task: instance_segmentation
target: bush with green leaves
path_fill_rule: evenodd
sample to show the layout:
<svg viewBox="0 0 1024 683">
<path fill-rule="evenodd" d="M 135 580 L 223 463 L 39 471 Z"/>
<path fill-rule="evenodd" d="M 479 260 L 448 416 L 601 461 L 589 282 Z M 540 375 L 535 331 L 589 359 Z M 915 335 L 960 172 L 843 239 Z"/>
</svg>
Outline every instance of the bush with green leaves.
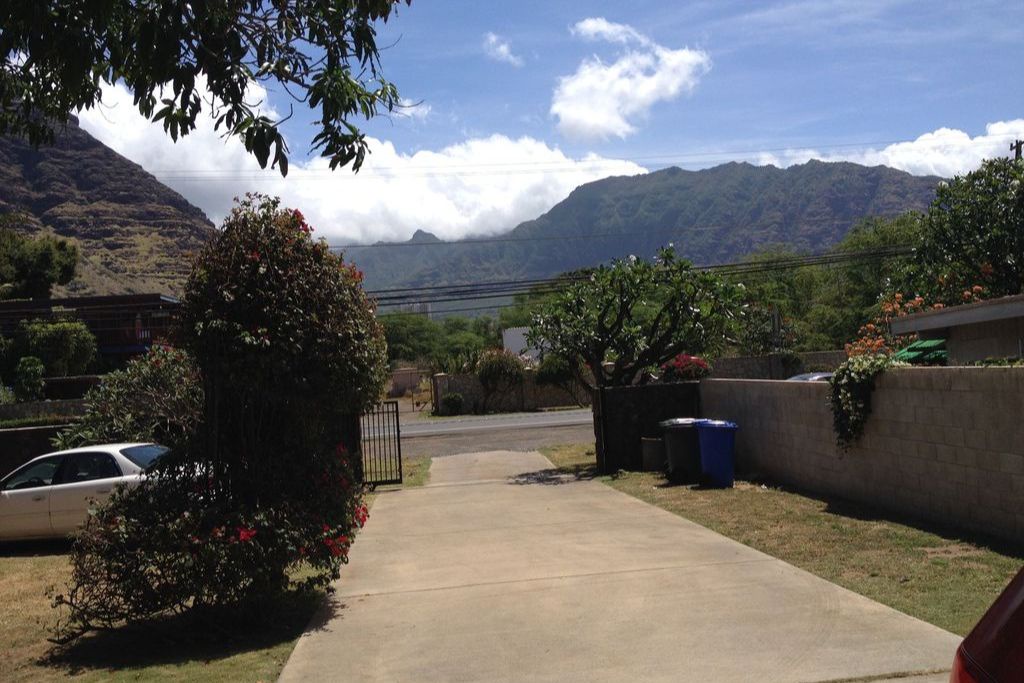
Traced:
<svg viewBox="0 0 1024 683">
<path fill-rule="evenodd" d="M 497 395 L 504 393 L 519 385 L 523 382 L 525 374 L 525 367 L 523 361 L 516 354 L 504 349 L 494 349 L 483 352 L 480 357 L 477 366 L 477 376 L 484 391 L 484 395 L 481 410 L 486 413 L 491 399 Z"/>
<path fill-rule="evenodd" d="M 157 345 L 144 355 L 130 361 L 124 369 L 106 374 L 100 384 L 85 395 L 86 411 L 78 422 L 59 434 L 54 441 L 55 447 L 63 449 L 105 443 L 128 442 L 156 442 L 177 450 L 187 447 L 202 418 L 203 398 L 201 382 L 194 362 L 185 351 Z"/>
<path fill-rule="evenodd" d="M 580 395 L 586 392 L 585 385 L 580 379 L 582 370 L 577 361 L 568 359 L 563 355 L 555 353 L 547 353 L 542 357 L 536 370 L 535 381 L 538 386 L 552 386 L 557 387 L 569 394 L 574 402 L 579 405 L 586 405 L 585 397 Z"/>
<path fill-rule="evenodd" d="M 96 339 L 85 324 L 77 320 L 33 320 L 22 321 L 16 334 L 15 349 L 21 355 L 31 355 L 40 358 L 44 363 L 48 377 L 62 377 L 83 374 L 89 370 L 96 357 Z"/>
<path fill-rule="evenodd" d="M 14 372 L 13 390 L 18 400 L 23 402 L 40 400 L 44 397 L 45 381 L 45 368 L 43 363 L 40 359 L 33 356 L 24 356 L 18 362 Z"/>
<path fill-rule="evenodd" d="M 654 261 L 632 258 L 595 269 L 588 276 L 573 280 L 558 294 L 545 302 L 534 318 L 528 336 L 531 345 L 572 359 L 591 370 L 580 377 L 593 389 L 644 382 L 653 370 L 682 352 L 705 355 L 713 354 L 724 347 L 734 329 L 741 305 L 741 289 L 725 282 L 716 274 L 695 269 L 688 261 L 678 258 L 673 248 L 665 248 Z"/>
<path fill-rule="evenodd" d="M 70 637 L 93 628 L 206 606 L 243 606 L 292 588 L 322 587 L 338 576 L 353 537 L 367 517 L 356 475 L 359 462 L 358 415 L 381 398 L 387 377 L 385 341 L 372 305 L 361 288 L 361 272 L 330 251 L 325 241 L 315 239 L 300 212 L 281 207 L 278 200 L 250 194 L 237 205 L 196 262 L 181 303 L 179 342 L 195 362 L 202 388 L 202 415 L 185 444 L 157 464 L 154 475 L 135 490 L 116 494 L 79 536 L 72 552 L 73 580 L 57 603 L 65 609 L 60 635 Z"/>
<path fill-rule="evenodd" d="M 833 416 L 833 422 L 838 444 L 843 450 L 855 443 L 863 433 L 864 426 L 871 411 L 871 399 L 877 376 L 890 367 L 897 367 L 906 365 L 893 360 L 891 356 L 886 354 L 853 356 L 839 366 L 834 372 L 830 380 L 830 404 Z"/>
<path fill-rule="evenodd" d="M 461 393 L 455 392 L 451 392 L 443 395 L 440 400 L 439 414 L 443 416 L 454 416 L 462 414 L 464 409 L 464 398 Z"/>
</svg>

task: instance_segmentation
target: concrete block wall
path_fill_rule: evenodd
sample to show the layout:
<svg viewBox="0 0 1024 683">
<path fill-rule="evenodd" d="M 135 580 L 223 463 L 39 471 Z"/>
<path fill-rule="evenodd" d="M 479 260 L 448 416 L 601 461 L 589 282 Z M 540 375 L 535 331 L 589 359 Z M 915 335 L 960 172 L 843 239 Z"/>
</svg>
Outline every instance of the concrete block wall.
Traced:
<svg viewBox="0 0 1024 683">
<path fill-rule="evenodd" d="M 509 391 L 490 397 L 487 408 L 489 412 L 506 412 L 531 411 L 546 408 L 590 405 L 589 392 L 580 385 L 571 393 L 559 387 L 546 385 L 538 385 L 535 380 L 535 371 L 528 369 L 522 384 L 512 387 Z M 432 376 L 433 394 L 438 401 L 447 393 L 458 393 L 463 396 L 464 410 L 468 413 L 476 412 L 482 409 L 485 393 L 476 374 L 446 374 L 442 373 Z"/>
<path fill-rule="evenodd" d="M 737 422 L 737 467 L 747 475 L 761 476 L 816 492 L 835 495 L 931 521 L 977 531 L 1015 541 L 1024 541 L 1024 386 L 1024 368 L 984 368 L 952 367 L 892 369 L 879 378 L 872 399 L 872 411 L 860 442 L 844 452 L 836 447 L 827 383 L 708 379 L 701 382 L 702 415 Z"/>
<path fill-rule="evenodd" d="M 966 363 L 993 358 L 1018 357 L 1024 356 L 1024 318 L 1005 319 L 950 327 L 947 334 L 947 346 L 950 363 Z"/>
<path fill-rule="evenodd" d="M 847 358 L 845 351 L 807 352 L 792 354 L 770 354 L 762 356 L 749 356 L 727 357 L 716 359 L 712 365 L 712 376 L 716 378 L 759 379 L 784 379 L 803 372 L 822 371 L 832 371 Z"/>
</svg>

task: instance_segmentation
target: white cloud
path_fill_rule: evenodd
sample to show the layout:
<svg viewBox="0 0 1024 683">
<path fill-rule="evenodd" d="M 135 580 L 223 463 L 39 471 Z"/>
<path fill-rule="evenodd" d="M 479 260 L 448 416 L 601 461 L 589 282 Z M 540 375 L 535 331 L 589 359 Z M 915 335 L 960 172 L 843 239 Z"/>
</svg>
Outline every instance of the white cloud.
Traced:
<svg viewBox="0 0 1024 683">
<path fill-rule="evenodd" d="M 570 28 L 571 34 L 590 40 L 603 40 L 609 42 L 624 44 L 634 42 L 645 46 L 652 45 L 651 40 L 630 26 L 608 21 L 602 17 L 583 19 Z"/>
<path fill-rule="evenodd" d="M 597 40 L 623 45 L 623 50 L 612 63 L 606 63 L 596 56 L 585 59 L 573 74 L 561 77 L 553 95 L 550 113 L 558 119 L 559 131 L 572 139 L 605 139 L 612 137 L 624 138 L 636 132 L 635 120 L 645 116 L 656 103 L 674 100 L 682 93 L 691 91 L 711 66 L 710 57 L 704 51 L 687 48 L 671 49 L 661 46 L 629 26 L 610 22 L 602 18 L 587 18 L 571 27 L 572 34 L 588 40 Z"/>
<path fill-rule="evenodd" d="M 486 55 L 493 60 L 509 64 L 513 66 L 519 67 L 524 64 L 524 60 L 513 53 L 509 42 L 492 32 L 489 32 L 484 35 L 483 48 Z"/>
<path fill-rule="evenodd" d="M 630 175 L 647 172 L 636 163 L 593 156 L 575 160 L 541 141 L 527 137 L 512 139 L 499 135 L 471 139 L 439 150 L 402 154 L 389 142 L 369 138 L 371 152 L 358 175 L 345 168 L 330 172 L 327 159 L 292 160 L 288 176 L 282 179 L 276 170 L 262 170 L 236 139 L 222 139 L 208 118 L 199 119 L 196 131 L 173 144 L 159 125 L 151 124 L 138 114 L 127 91 L 119 87 L 104 90 L 105 106 L 79 113 L 82 126 L 101 141 L 140 165 L 204 210 L 216 223 L 229 211 L 233 198 L 251 190 L 280 196 L 286 205 L 301 209 L 319 234 L 334 244 L 408 239 L 416 229 L 425 229 L 445 239 L 500 233 L 547 211 L 578 185 L 612 175 Z"/>
<path fill-rule="evenodd" d="M 758 155 L 756 162 L 762 165 L 769 164 L 784 167 L 814 159 L 826 161 L 849 161 L 866 165 L 884 165 L 903 170 L 916 175 L 934 175 L 946 177 L 967 173 L 977 168 L 984 159 L 1007 155 L 1009 143 L 1018 138 L 1024 138 L 1024 118 L 986 124 L 985 133 L 972 137 L 964 131 L 945 127 L 921 135 L 914 140 L 892 144 L 880 149 L 868 149 L 852 151 L 826 152 L 808 148 L 787 150 L 779 153 Z"/>
<path fill-rule="evenodd" d="M 432 111 L 432 106 L 421 101 L 416 101 L 409 99 L 401 98 L 394 112 L 395 115 L 401 118 L 407 118 L 421 121 L 427 119 L 430 115 Z"/>
</svg>

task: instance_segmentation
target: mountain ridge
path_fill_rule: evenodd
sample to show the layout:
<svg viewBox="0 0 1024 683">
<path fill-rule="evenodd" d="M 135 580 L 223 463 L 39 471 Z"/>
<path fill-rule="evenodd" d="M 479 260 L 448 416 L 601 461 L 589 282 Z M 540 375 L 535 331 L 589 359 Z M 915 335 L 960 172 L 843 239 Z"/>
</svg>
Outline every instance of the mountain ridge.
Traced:
<svg viewBox="0 0 1024 683">
<path fill-rule="evenodd" d="M 424 226 L 401 248 L 371 246 L 350 248 L 344 253 L 366 273 L 367 288 L 412 287 L 433 284 L 466 284 L 493 279 L 542 278 L 632 254 L 649 258 L 660 247 L 673 242 L 681 255 L 700 265 L 734 261 L 756 250 L 781 245 L 800 251 L 821 251 L 834 245 L 860 220 L 872 216 L 891 217 L 908 210 L 925 210 L 932 200 L 941 177 L 914 175 L 888 167 L 813 160 L 785 168 L 733 162 L 694 172 L 673 167 L 642 175 L 609 177 L 576 187 L 567 197 L 539 217 L 524 222 L 499 237 L 428 244 L 433 235 Z"/>
<path fill-rule="evenodd" d="M 29 234 L 50 234 L 69 239 L 79 246 L 81 256 L 77 276 L 67 287 L 55 289 L 55 296 L 153 292 L 167 294 L 179 294 L 190 269 L 189 254 L 199 250 L 214 233 L 214 226 L 202 211 L 133 162 L 101 143 L 80 127 L 74 116 L 52 144 L 34 148 L 20 138 L 0 138 L 0 213 L 19 215 L 14 228 Z"/>
</svg>

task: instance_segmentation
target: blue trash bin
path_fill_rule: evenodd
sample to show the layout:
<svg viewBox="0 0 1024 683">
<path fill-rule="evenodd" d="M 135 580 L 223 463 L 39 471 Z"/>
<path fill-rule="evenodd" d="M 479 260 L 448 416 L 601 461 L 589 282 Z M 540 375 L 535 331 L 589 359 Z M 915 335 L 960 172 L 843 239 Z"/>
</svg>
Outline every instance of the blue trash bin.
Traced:
<svg viewBox="0 0 1024 683">
<path fill-rule="evenodd" d="M 705 481 L 709 486 L 716 487 L 731 488 L 734 484 L 734 457 L 735 433 L 738 428 L 735 423 L 719 420 L 704 420 L 696 425 L 699 442 L 701 466 Z"/>
</svg>

